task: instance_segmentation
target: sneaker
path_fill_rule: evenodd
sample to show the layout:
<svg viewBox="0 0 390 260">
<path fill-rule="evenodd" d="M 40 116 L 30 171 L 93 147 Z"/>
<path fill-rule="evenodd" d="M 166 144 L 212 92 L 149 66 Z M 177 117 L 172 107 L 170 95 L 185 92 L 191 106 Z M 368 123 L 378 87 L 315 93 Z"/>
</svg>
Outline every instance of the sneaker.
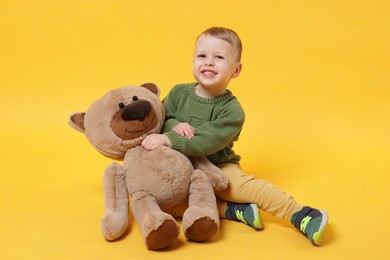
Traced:
<svg viewBox="0 0 390 260">
<path fill-rule="evenodd" d="M 291 218 L 291 223 L 308 237 L 312 243 L 316 245 L 320 245 L 328 222 L 328 216 L 326 211 L 320 210 L 306 206 L 301 210 L 293 214 Z"/>
<path fill-rule="evenodd" d="M 228 220 L 233 220 L 238 222 L 242 222 L 252 227 L 257 230 L 263 229 L 263 223 L 257 204 L 248 204 L 250 203 L 242 204 L 238 203 L 228 202 L 228 206 L 226 210 L 225 214 Z"/>
</svg>

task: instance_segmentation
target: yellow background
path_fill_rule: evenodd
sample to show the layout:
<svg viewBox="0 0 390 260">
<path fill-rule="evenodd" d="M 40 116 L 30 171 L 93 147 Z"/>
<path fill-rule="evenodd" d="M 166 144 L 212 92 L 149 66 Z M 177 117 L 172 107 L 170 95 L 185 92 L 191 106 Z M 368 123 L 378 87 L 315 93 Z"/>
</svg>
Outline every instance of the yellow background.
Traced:
<svg viewBox="0 0 390 260">
<path fill-rule="evenodd" d="M 326 1 L 308 0 L 177 1 L 73 0 L 62 1 L 42 0 L 0 0 L 0 116 L 1 122 L 0 259 L 193 259 L 300 259 L 321 259 L 337 257 L 345 259 L 388 259 L 389 216 L 390 132 L 390 2 L 386 0 L 330 0 Z M 331 219 L 322 247 L 315 247 L 287 223 L 264 213 L 265 229 L 259 233 L 240 223 L 222 221 L 220 234 L 207 244 L 188 243 L 182 234 L 173 249 L 161 252 L 147 251 L 140 236 L 137 224 L 132 222 L 127 236 L 116 242 L 105 242 L 100 233 L 99 222 L 103 212 L 102 172 L 110 161 L 94 151 L 84 137 L 67 126 L 67 118 L 73 112 L 82 111 L 109 89 L 152 81 L 161 86 L 163 98 L 174 84 L 192 81 L 192 51 L 195 39 L 202 30 L 215 25 L 233 28 L 241 36 L 244 46 L 242 75 L 231 82 L 230 88 L 246 109 L 247 121 L 236 151 L 243 156 L 242 165 L 246 172 L 268 180 L 293 194 L 299 202 L 328 210 Z"/>
</svg>

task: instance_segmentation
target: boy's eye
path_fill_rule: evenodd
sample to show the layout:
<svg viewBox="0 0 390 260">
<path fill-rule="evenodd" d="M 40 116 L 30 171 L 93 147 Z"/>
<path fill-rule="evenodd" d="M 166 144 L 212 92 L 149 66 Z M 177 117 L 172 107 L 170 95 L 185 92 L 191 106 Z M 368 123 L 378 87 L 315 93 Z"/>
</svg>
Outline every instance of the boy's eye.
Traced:
<svg viewBox="0 0 390 260">
<path fill-rule="evenodd" d="M 206 55 L 204 54 L 200 54 L 196 57 L 201 58 L 206 58 Z"/>
<path fill-rule="evenodd" d="M 216 58 L 219 59 L 224 59 L 224 57 L 220 55 L 217 55 Z"/>
</svg>

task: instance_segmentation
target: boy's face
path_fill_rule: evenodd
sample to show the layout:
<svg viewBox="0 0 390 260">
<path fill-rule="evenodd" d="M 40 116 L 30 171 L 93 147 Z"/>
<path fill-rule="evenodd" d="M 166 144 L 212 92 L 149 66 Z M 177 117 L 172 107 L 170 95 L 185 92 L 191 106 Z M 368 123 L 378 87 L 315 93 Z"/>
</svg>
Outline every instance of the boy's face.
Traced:
<svg viewBox="0 0 390 260">
<path fill-rule="evenodd" d="M 201 86 L 203 88 L 213 92 L 213 93 L 220 94 L 224 93 L 230 80 L 238 76 L 241 70 L 242 65 L 237 59 L 237 50 L 228 42 L 209 35 L 201 35 L 196 42 L 195 47 L 193 61 L 193 73 L 195 78 Z"/>
</svg>

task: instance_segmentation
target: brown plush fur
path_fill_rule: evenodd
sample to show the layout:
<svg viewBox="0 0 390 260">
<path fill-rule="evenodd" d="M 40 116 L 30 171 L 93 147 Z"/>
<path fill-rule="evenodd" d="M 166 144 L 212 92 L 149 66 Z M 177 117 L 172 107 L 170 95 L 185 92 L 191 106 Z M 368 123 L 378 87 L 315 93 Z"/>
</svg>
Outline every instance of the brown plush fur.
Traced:
<svg viewBox="0 0 390 260">
<path fill-rule="evenodd" d="M 128 228 L 129 208 L 129 195 L 131 196 L 133 213 L 142 233 L 147 248 L 153 250 L 163 249 L 173 244 L 180 233 L 180 228 L 172 214 L 179 208 L 186 208 L 182 218 L 182 226 L 185 236 L 189 239 L 195 241 L 204 241 L 209 239 L 219 231 L 219 221 L 214 190 L 221 190 L 227 188 L 227 179 L 220 170 L 204 158 L 189 158 L 174 150 L 163 146 L 151 151 L 145 150 L 140 144 L 148 134 L 160 132 L 165 116 L 163 106 L 158 97 L 159 89 L 153 84 L 149 83 L 138 87 L 124 87 L 110 91 L 105 95 L 94 102 L 86 112 L 73 114 L 70 118 L 69 123 L 75 129 L 84 133 L 92 145 L 101 153 L 110 158 L 123 161 L 123 166 L 113 162 L 106 169 L 104 175 L 104 185 L 105 215 L 101 222 L 102 235 L 108 240 L 114 240 L 122 236 Z"/>
</svg>

